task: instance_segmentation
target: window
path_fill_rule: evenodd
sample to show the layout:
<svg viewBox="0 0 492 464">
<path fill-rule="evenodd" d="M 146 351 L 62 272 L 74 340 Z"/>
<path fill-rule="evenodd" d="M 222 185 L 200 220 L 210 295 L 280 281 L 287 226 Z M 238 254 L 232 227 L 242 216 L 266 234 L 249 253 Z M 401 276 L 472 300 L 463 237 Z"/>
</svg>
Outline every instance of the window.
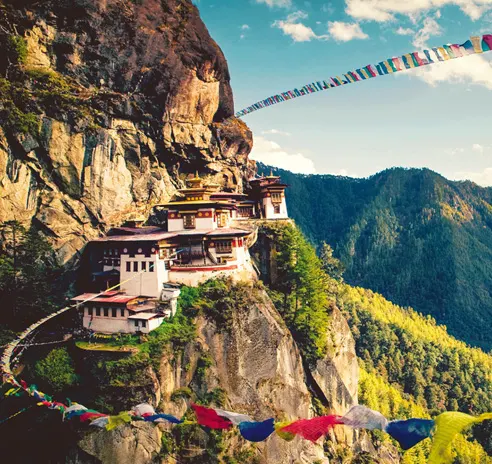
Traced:
<svg viewBox="0 0 492 464">
<path fill-rule="evenodd" d="M 96 316 L 99 317 L 101 316 L 101 310 L 100 308 L 96 308 Z"/>
<path fill-rule="evenodd" d="M 126 272 L 131 272 L 131 262 L 127 261 L 129 262 L 126 262 Z"/>
<path fill-rule="evenodd" d="M 139 326 L 139 321 L 138 320 L 134 320 L 134 326 L 138 328 Z"/>
<path fill-rule="evenodd" d="M 155 264 L 152 262 L 150 262 L 149 265 L 149 272 L 154 272 L 154 268 Z"/>
<path fill-rule="evenodd" d="M 228 213 L 221 213 L 219 214 L 218 215 L 218 227 L 223 228 L 221 227 L 226 227 L 227 223 L 228 215 Z"/>
<path fill-rule="evenodd" d="M 282 197 L 281 193 L 272 193 L 271 195 L 271 199 L 272 203 L 281 203 L 282 201 Z"/>
<path fill-rule="evenodd" d="M 123 308 L 121 308 L 120 312 L 121 310 L 121 317 L 125 317 L 125 309 Z"/>
<path fill-rule="evenodd" d="M 141 321 L 141 325 L 144 329 L 146 326 L 146 321 L 144 320 Z"/>
<path fill-rule="evenodd" d="M 112 317 L 116 318 L 117 316 L 117 310 L 116 308 L 112 308 Z"/>
<path fill-rule="evenodd" d="M 105 308 L 103 309 L 104 313 L 104 317 L 108 317 L 109 315 L 109 308 Z"/>
<path fill-rule="evenodd" d="M 134 261 L 133 264 L 133 272 L 138 272 L 138 261 Z"/>
<path fill-rule="evenodd" d="M 93 316 L 93 308 L 89 307 L 88 310 L 88 314 L 89 316 Z"/>
<path fill-rule="evenodd" d="M 280 205 L 274 205 L 274 214 L 280 214 Z"/>
<path fill-rule="evenodd" d="M 217 241 L 216 244 L 216 253 L 231 253 L 232 251 L 232 241 L 228 240 L 229 241 Z"/>
<path fill-rule="evenodd" d="M 147 267 L 147 263 L 144 261 L 142 261 L 141 264 L 141 269 L 142 271 L 146 271 Z"/>
<path fill-rule="evenodd" d="M 184 228 L 187 229 L 194 229 L 195 227 L 195 215 L 191 214 L 185 214 L 183 217 L 184 224 Z"/>
</svg>

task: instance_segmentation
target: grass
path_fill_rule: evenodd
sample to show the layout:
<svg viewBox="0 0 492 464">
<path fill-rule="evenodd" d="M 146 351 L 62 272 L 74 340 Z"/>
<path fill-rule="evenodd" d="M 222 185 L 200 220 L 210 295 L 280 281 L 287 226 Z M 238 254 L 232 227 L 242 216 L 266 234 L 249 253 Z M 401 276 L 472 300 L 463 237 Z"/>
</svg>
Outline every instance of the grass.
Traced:
<svg viewBox="0 0 492 464">
<path fill-rule="evenodd" d="M 113 343 L 109 342 L 93 342 L 77 341 L 76 344 L 77 348 L 84 350 L 91 351 L 96 351 L 119 352 L 137 352 L 139 351 L 138 347 L 125 345 L 117 345 Z"/>
</svg>

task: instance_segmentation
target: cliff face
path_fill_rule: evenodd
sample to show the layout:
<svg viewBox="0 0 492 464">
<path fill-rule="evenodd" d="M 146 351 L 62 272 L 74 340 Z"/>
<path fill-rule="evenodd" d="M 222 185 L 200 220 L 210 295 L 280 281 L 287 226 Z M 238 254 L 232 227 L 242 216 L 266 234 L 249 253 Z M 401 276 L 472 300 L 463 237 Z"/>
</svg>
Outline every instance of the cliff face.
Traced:
<svg viewBox="0 0 492 464">
<path fill-rule="evenodd" d="M 245 312 L 235 312 L 228 328 L 222 329 L 214 322 L 202 317 L 197 319 L 198 335 L 196 340 L 188 344 L 182 354 L 170 351 L 162 357 L 157 375 L 160 385 L 153 400 L 160 409 L 181 416 L 188 407 L 184 399 L 176 399 L 176 392 L 186 389 L 202 397 L 221 388 L 226 399 L 224 408 L 247 414 L 259 421 L 271 417 L 291 419 L 312 417 L 316 414 L 312 406 L 314 397 L 329 402 L 331 411 L 342 415 L 356 402 L 358 371 L 351 334 L 344 320 L 333 322 L 338 330 L 337 337 L 345 342 L 334 341 L 334 352 L 325 359 L 318 362 L 317 371 L 318 382 L 315 392 L 296 345 L 280 316 L 265 293 L 253 291 L 256 300 Z M 155 427 L 137 423 L 109 432 L 92 432 L 83 437 L 75 454 L 69 462 L 90 462 L 95 458 L 102 462 L 135 463 L 160 462 L 162 432 L 166 426 Z M 252 455 L 259 463 L 328 463 L 322 447 L 300 439 L 288 443 L 273 434 L 267 441 L 252 446 L 239 437 L 236 431 L 226 432 L 226 455 L 252 448 Z M 182 442 L 178 462 L 223 462 L 207 460 L 207 433 L 194 440 Z M 332 436 L 331 444 L 334 448 L 352 445 L 353 437 L 342 433 Z M 200 360 L 205 358 L 211 360 L 205 370 Z"/>
<path fill-rule="evenodd" d="M 251 133 L 242 122 L 234 119 L 224 120 L 233 114 L 233 102 L 226 60 L 199 17 L 197 9 L 187 0 L 125 0 L 21 1 L 3 0 L 0 4 L 0 40 L 5 48 L 15 39 L 23 48 L 22 62 L 16 63 L 8 56 L 0 61 L 5 93 L 0 92 L 0 200 L 0 221 L 15 219 L 27 224 L 33 222 L 51 238 L 62 262 L 69 262 L 87 241 L 109 225 L 117 224 L 136 212 L 148 214 L 152 206 L 165 201 L 181 186 L 186 175 L 197 170 L 227 188 L 240 190 L 251 168 L 247 159 L 252 143 Z M 35 128 L 28 131 L 19 129 L 19 110 L 22 115 L 35 116 Z M 19 97 L 21 92 L 27 92 L 27 101 Z"/>
</svg>

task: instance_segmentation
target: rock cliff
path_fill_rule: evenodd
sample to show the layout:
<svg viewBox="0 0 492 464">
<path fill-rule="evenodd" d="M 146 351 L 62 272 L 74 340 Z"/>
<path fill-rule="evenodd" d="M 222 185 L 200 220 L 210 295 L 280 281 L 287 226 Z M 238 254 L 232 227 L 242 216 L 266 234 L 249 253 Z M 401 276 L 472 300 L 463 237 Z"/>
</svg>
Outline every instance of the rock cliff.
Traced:
<svg viewBox="0 0 492 464">
<path fill-rule="evenodd" d="M 219 327 L 215 322 L 201 316 L 196 320 L 198 337 L 187 345 L 182 353 L 170 349 L 161 359 L 157 374 L 159 385 L 152 400 L 159 409 L 181 416 L 187 411 L 187 400 L 180 397 L 179 392 L 186 392 L 205 397 L 219 391 L 225 400 L 224 408 L 248 414 L 258 421 L 271 417 L 290 419 L 313 417 L 316 413 L 313 406 L 314 397 L 326 402 L 332 412 L 343 414 L 356 402 L 358 369 L 350 330 L 339 313 L 328 331 L 338 329 L 332 353 L 319 362 L 312 376 L 318 379 L 314 391 L 311 376 L 306 371 L 294 340 L 269 298 L 263 291 L 252 288 L 250 305 L 247 310 L 234 312 L 228 328 Z M 69 463 L 90 463 L 93 458 L 104 463 L 123 463 L 173 462 L 169 456 L 165 461 L 162 452 L 162 432 L 173 428 L 149 426 L 137 423 L 109 432 L 89 432 L 82 439 Z M 298 438 L 291 442 L 287 442 L 274 435 L 266 441 L 253 446 L 241 438 L 236 430 L 225 434 L 225 455 L 232 455 L 249 450 L 252 459 L 244 462 L 271 463 L 328 463 L 322 447 Z M 203 432 L 191 438 L 175 437 L 180 448 L 179 462 L 218 462 L 210 459 L 210 437 Z M 331 444 L 335 449 L 348 448 L 353 442 L 353 437 L 342 433 L 331 437 Z M 204 369 L 203 359 L 209 360 Z"/>
<path fill-rule="evenodd" d="M 247 158 L 252 144 L 251 133 L 244 123 L 233 118 L 233 100 L 226 60 L 217 44 L 211 38 L 190 0 L 22 0 L 1 0 L 0 5 L 0 44 L 7 52 L 0 63 L 0 221 L 16 219 L 26 224 L 33 223 L 52 239 L 62 263 L 70 262 L 88 240 L 110 225 L 117 224 L 137 212 L 148 215 L 153 206 L 167 200 L 182 184 L 186 175 L 197 170 L 227 188 L 240 190 L 252 167 Z"/>
</svg>

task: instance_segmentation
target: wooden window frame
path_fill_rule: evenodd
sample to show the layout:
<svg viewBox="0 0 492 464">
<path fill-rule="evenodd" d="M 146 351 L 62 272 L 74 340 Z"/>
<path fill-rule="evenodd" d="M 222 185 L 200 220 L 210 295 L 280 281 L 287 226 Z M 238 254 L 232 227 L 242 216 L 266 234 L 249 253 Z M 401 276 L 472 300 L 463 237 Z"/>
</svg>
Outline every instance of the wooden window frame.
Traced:
<svg viewBox="0 0 492 464">
<path fill-rule="evenodd" d="M 183 225 L 184 229 L 195 229 L 196 227 L 196 218 L 194 214 L 183 214 Z"/>
<path fill-rule="evenodd" d="M 232 252 L 232 240 L 228 240 L 220 241 L 220 240 L 215 242 L 215 249 L 217 254 L 233 253 Z"/>
</svg>

